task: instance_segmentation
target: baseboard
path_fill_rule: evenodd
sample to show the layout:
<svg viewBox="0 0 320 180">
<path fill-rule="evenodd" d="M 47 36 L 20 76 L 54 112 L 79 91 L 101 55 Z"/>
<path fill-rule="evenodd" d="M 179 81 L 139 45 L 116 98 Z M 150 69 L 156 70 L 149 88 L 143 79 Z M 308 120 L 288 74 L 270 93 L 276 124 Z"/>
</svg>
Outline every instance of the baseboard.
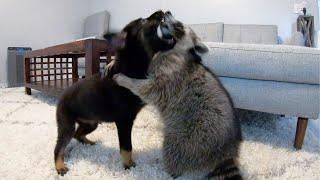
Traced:
<svg viewBox="0 0 320 180">
<path fill-rule="evenodd" d="M 7 88 L 9 86 L 5 83 L 0 83 L 0 88 Z"/>
<path fill-rule="evenodd" d="M 309 122 L 310 129 L 313 136 L 316 137 L 316 138 L 320 145 L 320 119 L 314 120 L 310 119 Z"/>
</svg>

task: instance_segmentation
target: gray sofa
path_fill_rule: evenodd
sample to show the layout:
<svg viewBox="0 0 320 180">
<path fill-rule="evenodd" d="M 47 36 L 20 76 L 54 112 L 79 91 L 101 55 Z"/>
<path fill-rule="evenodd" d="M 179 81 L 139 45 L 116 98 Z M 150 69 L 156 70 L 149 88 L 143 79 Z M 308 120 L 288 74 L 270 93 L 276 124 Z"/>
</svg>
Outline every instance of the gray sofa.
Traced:
<svg viewBox="0 0 320 180">
<path fill-rule="evenodd" d="M 265 25 L 229 25 L 221 23 L 213 23 L 211 24 L 196 24 L 190 26 L 207 44 L 210 49 L 209 53 L 203 58 L 203 63 L 216 74 L 218 75 L 221 81 L 230 94 L 234 102 L 236 108 L 258 111 L 291 116 L 298 117 L 298 121 L 294 146 L 299 150 L 302 146 L 303 140 L 307 125 L 308 119 L 315 119 L 319 118 L 320 84 L 319 76 L 320 72 L 320 50 L 318 49 L 295 46 L 279 45 L 278 40 L 277 27 Z"/>
</svg>

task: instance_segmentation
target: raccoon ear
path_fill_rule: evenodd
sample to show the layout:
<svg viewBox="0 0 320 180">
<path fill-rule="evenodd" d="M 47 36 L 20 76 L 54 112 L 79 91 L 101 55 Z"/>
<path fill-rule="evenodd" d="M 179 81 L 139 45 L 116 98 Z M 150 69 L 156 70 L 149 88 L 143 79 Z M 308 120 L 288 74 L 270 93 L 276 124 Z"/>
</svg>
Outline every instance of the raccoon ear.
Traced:
<svg viewBox="0 0 320 180">
<path fill-rule="evenodd" d="M 194 48 L 195 52 L 199 55 L 207 53 L 209 50 L 207 46 L 203 43 L 201 41 L 197 41 L 195 44 Z"/>
<path fill-rule="evenodd" d="M 125 45 L 127 34 L 127 33 L 123 31 L 119 33 L 107 33 L 103 36 L 106 40 L 110 46 L 116 49 L 122 48 L 126 46 Z"/>
</svg>

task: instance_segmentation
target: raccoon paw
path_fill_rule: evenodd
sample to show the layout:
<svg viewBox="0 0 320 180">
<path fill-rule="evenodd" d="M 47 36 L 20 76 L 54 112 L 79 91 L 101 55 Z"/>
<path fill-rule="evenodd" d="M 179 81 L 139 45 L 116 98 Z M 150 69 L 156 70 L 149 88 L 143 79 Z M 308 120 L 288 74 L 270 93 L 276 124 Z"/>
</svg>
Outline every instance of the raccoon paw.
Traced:
<svg viewBox="0 0 320 180">
<path fill-rule="evenodd" d="M 115 63 L 116 63 L 115 60 L 113 60 L 108 64 L 106 65 L 104 69 L 105 69 L 104 74 L 105 77 L 112 77 L 112 75 L 115 68 L 116 70 Z"/>
<path fill-rule="evenodd" d="M 182 175 L 175 174 L 171 174 L 171 177 L 174 179 L 176 179 Z"/>
<path fill-rule="evenodd" d="M 130 79 L 126 76 L 121 73 L 117 74 L 116 73 L 113 77 L 113 80 L 120 86 L 127 87 L 128 89 L 128 85 L 130 84 Z"/>
</svg>

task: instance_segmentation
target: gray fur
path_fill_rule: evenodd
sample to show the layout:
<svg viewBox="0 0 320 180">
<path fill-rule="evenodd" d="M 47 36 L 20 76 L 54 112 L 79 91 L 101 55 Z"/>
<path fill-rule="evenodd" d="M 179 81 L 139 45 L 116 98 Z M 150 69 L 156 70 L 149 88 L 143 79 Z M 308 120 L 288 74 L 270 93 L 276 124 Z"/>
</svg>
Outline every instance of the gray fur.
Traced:
<svg viewBox="0 0 320 180">
<path fill-rule="evenodd" d="M 164 135 L 163 150 L 164 162 L 167 172 L 174 176 L 178 176 L 182 174 L 186 171 L 208 168 L 214 168 L 222 161 L 228 159 L 236 160 L 238 156 L 238 151 L 241 138 L 240 126 L 238 120 L 235 118 L 233 104 L 228 94 L 214 74 L 206 69 L 201 63 L 194 61 L 194 56 L 188 51 L 196 46 L 204 46 L 190 28 L 185 30 L 185 34 L 183 38 L 179 40 L 173 49 L 166 52 L 157 53 L 150 63 L 148 71 L 148 79 L 135 79 L 127 77 L 121 73 L 114 76 L 114 80 L 120 85 L 129 89 L 147 103 L 151 104 L 158 108 L 164 123 Z M 195 52 L 199 55 L 202 52 Z"/>
</svg>

